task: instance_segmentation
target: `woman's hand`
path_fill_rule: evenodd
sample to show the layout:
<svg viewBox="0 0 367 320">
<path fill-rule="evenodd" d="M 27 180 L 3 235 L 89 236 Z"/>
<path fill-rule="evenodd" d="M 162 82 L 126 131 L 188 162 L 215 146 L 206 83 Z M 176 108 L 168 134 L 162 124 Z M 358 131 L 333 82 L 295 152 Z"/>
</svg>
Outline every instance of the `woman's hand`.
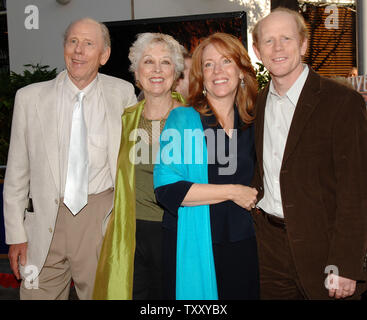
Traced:
<svg viewBox="0 0 367 320">
<path fill-rule="evenodd" d="M 250 211 L 253 207 L 254 209 L 257 201 L 257 197 L 258 191 L 254 188 L 238 184 L 234 185 L 231 185 L 231 190 L 232 196 L 231 200 L 243 208 Z"/>
<path fill-rule="evenodd" d="M 193 184 L 187 193 L 181 205 L 184 206 L 189 206 L 208 205 L 215 204 L 230 200 L 234 202 L 238 205 L 247 210 L 250 210 L 255 207 L 256 201 L 257 190 L 253 188 L 238 184 L 224 184 L 220 185 L 212 184 Z"/>
</svg>

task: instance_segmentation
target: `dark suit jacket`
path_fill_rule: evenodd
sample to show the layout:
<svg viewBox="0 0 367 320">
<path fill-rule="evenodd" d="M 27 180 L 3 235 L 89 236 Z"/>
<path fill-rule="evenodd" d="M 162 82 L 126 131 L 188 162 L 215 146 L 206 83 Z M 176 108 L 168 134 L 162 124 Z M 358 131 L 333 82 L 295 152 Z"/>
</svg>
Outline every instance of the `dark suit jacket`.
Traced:
<svg viewBox="0 0 367 320">
<path fill-rule="evenodd" d="M 366 108 L 362 97 L 356 92 L 332 80 L 321 77 L 311 69 L 296 107 L 286 144 L 280 174 L 280 186 L 287 233 L 292 254 L 301 283 L 308 297 L 312 299 L 326 298 L 328 293 L 324 285 L 326 275 L 324 271 L 326 266 L 333 265 L 338 267 L 339 275 L 350 279 L 366 281 L 367 223 L 367 127 Z M 263 146 L 264 114 L 269 85 L 259 93 L 256 105 L 255 141 L 258 164 L 253 184 L 259 191 L 258 200 L 263 197 Z"/>
</svg>

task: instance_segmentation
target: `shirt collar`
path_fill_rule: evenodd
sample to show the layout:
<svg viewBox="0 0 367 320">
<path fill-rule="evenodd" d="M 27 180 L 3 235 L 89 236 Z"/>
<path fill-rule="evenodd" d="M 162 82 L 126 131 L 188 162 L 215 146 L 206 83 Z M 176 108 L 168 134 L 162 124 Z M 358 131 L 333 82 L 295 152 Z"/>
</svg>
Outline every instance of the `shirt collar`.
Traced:
<svg viewBox="0 0 367 320">
<path fill-rule="evenodd" d="M 86 99 L 88 96 L 93 90 L 96 87 L 98 79 L 98 73 L 97 75 L 93 81 L 89 84 L 82 90 L 81 90 L 73 83 L 68 75 L 69 74 L 66 74 L 65 81 L 67 88 L 70 91 L 72 95 L 76 97 L 77 94 L 82 91 L 83 92 L 84 92 Z"/>
<path fill-rule="evenodd" d="M 296 106 L 302 90 L 306 81 L 309 71 L 309 67 L 305 64 L 303 64 L 303 70 L 301 74 L 297 79 L 290 89 L 287 92 L 285 96 L 287 96 L 287 97 L 294 106 Z M 269 93 L 270 93 L 279 97 L 280 97 L 276 90 L 275 89 L 273 83 L 273 81 L 271 81 L 269 89 Z"/>
</svg>

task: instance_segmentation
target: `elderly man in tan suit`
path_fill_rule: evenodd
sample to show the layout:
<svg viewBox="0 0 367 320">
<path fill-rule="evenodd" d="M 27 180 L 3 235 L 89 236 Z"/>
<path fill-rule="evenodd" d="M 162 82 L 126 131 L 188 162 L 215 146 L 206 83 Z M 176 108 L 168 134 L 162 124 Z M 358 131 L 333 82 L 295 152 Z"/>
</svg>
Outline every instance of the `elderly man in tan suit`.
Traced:
<svg viewBox="0 0 367 320">
<path fill-rule="evenodd" d="M 20 291 L 20 299 L 67 299 L 72 278 L 79 299 L 91 299 L 99 251 L 103 237 L 103 226 L 107 219 L 113 204 L 113 190 L 121 129 L 121 116 L 125 107 L 137 103 L 133 86 L 126 81 L 98 73 L 99 67 L 108 61 L 110 54 L 110 40 L 108 30 L 103 24 L 88 18 L 73 22 L 65 31 L 64 46 L 64 57 L 67 70 L 60 73 L 54 80 L 30 85 L 19 90 L 16 95 L 8 160 L 4 189 L 4 207 L 6 242 L 10 245 L 9 256 L 12 269 L 17 278 L 23 279 Z"/>
</svg>

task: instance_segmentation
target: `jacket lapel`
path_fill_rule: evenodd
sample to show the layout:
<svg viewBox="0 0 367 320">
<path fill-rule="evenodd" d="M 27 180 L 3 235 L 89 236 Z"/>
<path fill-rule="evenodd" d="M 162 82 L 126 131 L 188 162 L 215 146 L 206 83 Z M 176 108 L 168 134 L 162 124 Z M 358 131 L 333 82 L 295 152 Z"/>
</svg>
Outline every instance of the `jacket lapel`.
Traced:
<svg viewBox="0 0 367 320">
<path fill-rule="evenodd" d="M 263 148 L 264 126 L 264 119 L 266 102 L 269 90 L 269 83 L 259 94 L 257 100 L 256 105 L 256 109 L 255 132 L 255 145 L 259 171 L 261 178 L 263 177 Z"/>
<path fill-rule="evenodd" d="M 60 85 L 61 85 L 65 77 L 66 71 L 63 71 L 52 81 L 40 91 L 39 99 L 36 105 L 36 109 L 40 120 L 40 125 L 47 155 L 48 160 L 57 190 L 59 190 L 60 182 L 59 162 L 58 135 L 58 129 L 57 102 Z"/>
<path fill-rule="evenodd" d="M 123 103 L 122 99 L 117 99 L 121 96 L 114 92 L 114 88 L 110 86 L 104 81 L 102 77 L 99 77 L 98 81 L 99 91 L 101 93 L 106 115 L 108 136 L 108 156 L 111 173 L 113 181 L 115 184 L 116 168 L 116 159 L 118 158 L 119 144 L 117 141 L 120 141 L 121 135 L 121 118 L 123 107 L 122 103 Z"/>
<path fill-rule="evenodd" d="M 320 78 L 310 67 L 309 74 L 302 91 L 295 110 L 288 136 L 283 157 L 282 167 L 284 166 L 289 157 L 292 153 L 296 147 L 301 135 L 303 130 L 309 119 L 313 111 L 317 106 L 320 100 L 319 96 L 320 90 Z"/>
</svg>

